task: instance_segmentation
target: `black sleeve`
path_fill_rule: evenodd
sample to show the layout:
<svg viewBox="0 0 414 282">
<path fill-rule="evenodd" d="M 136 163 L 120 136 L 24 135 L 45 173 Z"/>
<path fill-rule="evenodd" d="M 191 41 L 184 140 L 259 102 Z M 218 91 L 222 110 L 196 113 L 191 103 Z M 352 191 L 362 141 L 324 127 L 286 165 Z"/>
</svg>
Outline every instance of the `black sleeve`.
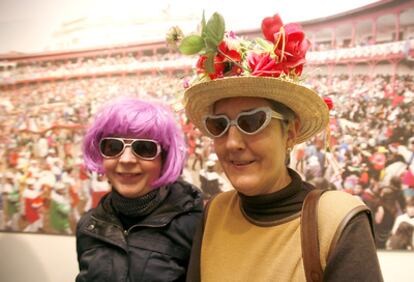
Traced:
<svg viewBox="0 0 414 282">
<path fill-rule="evenodd" d="M 86 243 L 84 242 L 88 241 L 84 239 L 87 238 L 82 234 L 81 230 L 85 227 L 86 222 L 90 215 L 90 212 L 85 213 L 78 222 L 76 228 L 76 243 L 77 259 L 78 263 L 79 271 L 75 279 L 76 282 L 81 282 L 85 281 L 87 273 L 88 265 L 88 259 L 85 259 L 85 257 L 82 257 L 84 249 L 86 248 Z"/>
<path fill-rule="evenodd" d="M 324 272 L 324 281 L 333 281 L 337 282 L 342 281 L 346 282 L 351 281 L 365 281 L 370 282 L 383 281 L 383 279 L 377 255 L 374 239 L 372 234 L 368 216 L 365 212 L 361 212 L 351 219 L 345 228 L 334 250 L 332 250 Z"/>
<path fill-rule="evenodd" d="M 203 228 L 204 222 L 200 221 L 199 225 L 197 227 L 194 235 L 191 253 L 188 266 L 187 273 L 186 281 L 189 282 L 197 282 L 201 281 L 200 274 L 200 266 L 201 248 L 203 233 Z"/>
</svg>

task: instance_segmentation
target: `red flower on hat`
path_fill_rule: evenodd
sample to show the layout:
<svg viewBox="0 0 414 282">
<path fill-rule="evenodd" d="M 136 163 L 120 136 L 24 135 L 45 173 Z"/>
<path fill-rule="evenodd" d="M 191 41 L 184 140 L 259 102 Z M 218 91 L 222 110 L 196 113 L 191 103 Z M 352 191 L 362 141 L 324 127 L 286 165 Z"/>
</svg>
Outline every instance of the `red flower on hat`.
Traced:
<svg viewBox="0 0 414 282">
<path fill-rule="evenodd" d="M 193 34 L 183 38 L 178 49 L 184 54 L 188 55 L 199 54 L 199 58 L 196 65 L 196 68 L 199 80 L 204 80 L 206 77 L 212 80 L 219 78 L 231 76 L 263 76 L 287 78 L 297 80 L 302 73 L 303 67 L 306 61 L 305 57 L 310 44 L 306 38 L 303 29 L 299 24 L 293 23 L 284 25 L 278 14 L 263 19 L 261 27 L 264 38 L 259 38 L 253 41 L 238 37 L 232 32 L 226 32 L 225 27 L 224 20 L 220 14 L 214 13 L 207 22 L 203 19 L 201 27 L 202 31 L 200 35 Z"/>
<path fill-rule="evenodd" d="M 241 61 L 241 54 L 235 50 L 230 50 L 227 44 L 224 40 L 219 44 L 218 48 L 220 52 L 218 55 L 219 56 L 228 59 L 226 58 L 230 58 L 232 61 L 239 62 Z"/>
<path fill-rule="evenodd" d="M 289 69 L 294 69 L 295 73 L 299 76 L 302 72 L 303 66 L 306 61 L 305 57 L 307 51 L 310 46 L 310 42 L 306 38 L 301 25 L 295 23 L 291 23 L 284 26 L 286 41 L 285 49 L 284 50 L 284 54 L 286 57 L 286 61 L 285 66 Z M 279 50 L 282 48 L 280 41 L 278 46 Z"/>
<path fill-rule="evenodd" d="M 266 53 L 258 54 L 254 53 L 250 53 L 247 59 L 249 67 L 252 70 L 251 75 L 256 76 L 264 76 L 279 77 L 283 70 L 283 65 L 276 62 L 276 60 L 271 58 L 270 54 Z"/>
<path fill-rule="evenodd" d="M 333 109 L 333 100 L 329 97 L 324 97 L 323 99 L 326 104 L 327 105 L 329 110 Z"/>
<path fill-rule="evenodd" d="M 209 74 L 210 79 L 214 79 L 223 77 L 224 70 L 224 66 L 222 57 L 216 56 L 215 55 L 214 62 L 214 66 L 215 72 Z M 207 56 L 203 55 L 201 56 L 200 56 L 196 64 L 197 73 L 202 73 L 202 74 L 206 73 L 205 67 L 205 63 L 207 59 Z"/>
<path fill-rule="evenodd" d="M 283 23 L 279 15 L 280 14 L 276 14 L 272 17 L 267 17 L 263 19 L 261 29 L 262 27 L 262 32 L 265 38 L 270 41 L 274 43 L 276 39 L 275 34 L 277 34 L 280 30 L 280 29 L 283 25 Z"/>
<path fill-rule="evenodd" d="M 311 43 L 305 38 L 304 32 L 300 24 L 292 23 L 284 25 L 279 15 L 277 14 L 272 17 L 265 18 L 262 22 L 262 32 L 266 39 L 272 42 L 275 46 L 274 52 L 278 59 L 279 63 L 283 65 L 283 70 L 286 74 L 290 74 L 292 71 L 299 76 L 302 72 L 304 63 L 306 62 L 305 55 Z"/>
<path fill-rule="evenodd" d="M 242 71 L 241 67 L 233 63 L 237 63 L 241 62 L 241 54 L 235 50 L 230 49 L 224 39 L 217 47 L 219 52 L 217 54 L 214 58 L 214 64 L 215 72 L 209 74 L 210 79 L 222 78 L 225 74 L 228 75 L 240 75 Z M 199 57 L 196 65 L 197 73 L 206 73 L 205 63 L 207 59 L 207 56 L 203 55 Z"/>
<path fill-rule="evenodd" d="M 224 73 L 228 74 L 229 75 L 240 75 L 242 71 L 240 66 L 235 64 L 236 63 L 240 63 L 242 59 L 241 55 L 238 51 L 230 49 L 228 46 L 227 41 L 223 40 L 218 47 L 219 52 L 217 56 L 221 58 L 224 65 Z"/>
</svg>

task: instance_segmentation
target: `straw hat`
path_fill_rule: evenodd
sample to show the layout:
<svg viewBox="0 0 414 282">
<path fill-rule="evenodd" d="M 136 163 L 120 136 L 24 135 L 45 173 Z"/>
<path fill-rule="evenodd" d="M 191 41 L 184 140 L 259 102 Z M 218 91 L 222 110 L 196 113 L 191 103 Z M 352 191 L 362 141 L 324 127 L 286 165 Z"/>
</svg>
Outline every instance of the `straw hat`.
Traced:
<svg viewBox="0 0 414 282">
<path fill-rule="evenodd" d="M 201 35 L 192 34 L 181 39 L 179 51 L 186 55 L 200 55 L 195 68 L 197 75 L 192 81 L 186 83 L 187 88 L 184 93 L 183 104 L 189 120 L 205 134 L 208 135 L 203 124 L 203 118 L 212 111 L 214 103 L 222 99 L 236 97 L 252 97 L 269 99 L 285 105 L 294 111 L 300 122 L 300 126 L 296 143 L 304 142 L 327 127 L 329 119 L 329 111 L 332 107 L 332 101 L 328 99 L 324 100 L 314 91 L 303 84 L 300 77 L 306 60 L 305 56 L 310 44 L 306 38 L 301 26 L 295 23 L 284 24 L 278 14 L 263 19 L 261 27 L 264 38 L 258 38 L 253 41 L 237 36 L 232 32 L 225 33 L 224 20 L 220 14 L 214 13 L 206 23 L 203 16 Z M 176 27 L 167 39 L 179 38 Z"/>
<path fill-rule="evenodd" d="M 203 117 L 211 112 L 213 106 L 216 101 L 226 98 L 237 97 L 249 97 L 264 98 L 276 101 L 285 105 L 295 112 L 300 121 L 300 127 L 298 135 L 296 139 L 296 143 L 302 143 L 321 131 L 326 128 L 329 120 L 329 111 L 327 106 L 323 100 L 312 90 L 300 84 L 276 78 L 266 77 L 228 77 L 224 78 L 196 84 L 185 91 L 184 98 L 184 104 L 186 113 L 191 122 L 207 135 L 203 125 Z"/>
</svg>

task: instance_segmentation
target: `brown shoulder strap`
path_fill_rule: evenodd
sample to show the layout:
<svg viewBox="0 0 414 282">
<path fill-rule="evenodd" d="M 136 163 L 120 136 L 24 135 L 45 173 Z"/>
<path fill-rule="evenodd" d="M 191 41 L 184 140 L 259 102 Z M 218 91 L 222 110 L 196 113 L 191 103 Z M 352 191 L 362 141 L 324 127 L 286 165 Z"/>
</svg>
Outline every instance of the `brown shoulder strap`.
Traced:
<svg viewBox="0 0 414 282">
<path fill-rule="evenodd" d="M 203 231 L 207 220 L 209 208 L 211 203 L 212 199 L 210 199 L 205 203 L 204 207 L 203 216 Z"/>
<path fill-rule="evenodd" d="M 314 189 L 306 196 L 302 209 L 301 218 L 301 237 L 302 255 L 306 280 L 309 282 L 316 282 L 323 281 L 323 272 L 320 260 L 320 255 L 318 235 L 318 231 L 317 208 L 320 197 L 326 190 Z"/>
</svg>

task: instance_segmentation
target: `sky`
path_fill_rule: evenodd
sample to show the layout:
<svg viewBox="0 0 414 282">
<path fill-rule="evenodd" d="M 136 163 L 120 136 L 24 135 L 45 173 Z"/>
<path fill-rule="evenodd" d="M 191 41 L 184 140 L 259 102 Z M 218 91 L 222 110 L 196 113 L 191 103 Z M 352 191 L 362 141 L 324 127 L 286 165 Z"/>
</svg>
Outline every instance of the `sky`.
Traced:
<svg viewBox="0 0 414 282">
<path fill-rule="evenodd" d="M 201 16 L 204 9 L 207 18 L 216 11 L 223 15 L 227 25 L 231 26 L 233 30 L 256 28 L 264 17 L 279 13 L 285 23 L 293 21 L 301 21 L 328 16 L 369 4 L 377 0 L 265 0 L 251 0 L 245 1 L 235 0 L 103 0 L 0 0 L 0 54 L 11 52 L 40 52 L 45 50 L 52 37 L 53 33 L 57 31 L 62 23 L 82 17 L 96 18 L 109 17 L 113 19 L 149 17 L 162 17 L 163 11 L 169 6 L 171 16 L 179 18 L 191 15 L 194 17 Z M 160 38 L 164 37 L 163 33 Z"/>
</svg>

